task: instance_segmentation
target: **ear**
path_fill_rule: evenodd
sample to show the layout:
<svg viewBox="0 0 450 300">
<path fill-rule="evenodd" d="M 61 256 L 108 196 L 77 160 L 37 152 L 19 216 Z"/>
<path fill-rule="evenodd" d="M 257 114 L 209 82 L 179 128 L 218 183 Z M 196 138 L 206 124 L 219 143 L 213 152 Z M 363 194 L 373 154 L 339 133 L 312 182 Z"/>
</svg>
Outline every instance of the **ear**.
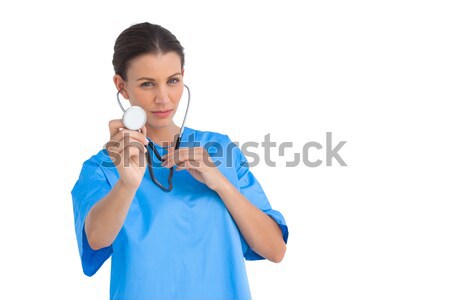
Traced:
<svg viewBox="0 0 450 300">
<path fill-rule="evenodd" d="M 126 83 L 122 78 L 120 75 L 116 74 L 113 77 L 113 81 L 116 87 L 117 91 L 120 91 L 120 93 L 124 98 L 128 100 L 129 98 L 129 96 L 125 88 L 126 84 Z"/>
<path fill-rule="evenodd" d="M 182 78 L 184 75 L 184 68 L 182 68 L 181 70 Z"/>
</svg>

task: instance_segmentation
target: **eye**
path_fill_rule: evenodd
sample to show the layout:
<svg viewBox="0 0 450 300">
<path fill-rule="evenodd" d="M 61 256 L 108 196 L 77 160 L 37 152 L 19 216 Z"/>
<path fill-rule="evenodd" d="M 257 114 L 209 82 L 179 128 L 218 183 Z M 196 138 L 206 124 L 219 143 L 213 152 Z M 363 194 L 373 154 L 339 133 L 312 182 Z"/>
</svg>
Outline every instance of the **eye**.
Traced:
<svg viewBox="0 0 450 300">
<path fill-rule="evenodd" d="M 147 82 L 149 81 L 142 83 L 141 86 L 144 87 L 150 87 L 155 85 L 151 82 Z"/>
<path fill-rule="evenodd" d="M 169 80 L 168 83 L 171 84 L 175 84 L 179 82 L 180 80 L 177 78 L 173 78 Z"/>
</svg>

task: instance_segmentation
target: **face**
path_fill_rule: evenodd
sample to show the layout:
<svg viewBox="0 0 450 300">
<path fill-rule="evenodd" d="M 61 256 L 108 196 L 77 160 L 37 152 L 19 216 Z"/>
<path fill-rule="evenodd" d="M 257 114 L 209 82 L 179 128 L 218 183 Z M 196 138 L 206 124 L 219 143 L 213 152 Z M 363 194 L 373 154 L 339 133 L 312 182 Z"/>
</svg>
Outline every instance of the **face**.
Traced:
<svg viewBox="0 0 450 300">
<path fill-rule="evenodd" d="M 127 71 L 127 82 L 123 81 L 119 75 L 114 75 L 114 81 L 118 90 L 122 90 L 121 94 L 124 98 L 129 100 L 131 105 L 137 105 L 144 109 L 147 113 L 147 126 L 158 128 L 169 126 L 173 124 L 172 120 L 178 107 L 183 91 L 183 81 L 184 69 L 182 69 L 180 58 L 175 52 L 169 52 L 165 54 L 144 54 L 137 57 L 132 60 Z"/>
</svg>

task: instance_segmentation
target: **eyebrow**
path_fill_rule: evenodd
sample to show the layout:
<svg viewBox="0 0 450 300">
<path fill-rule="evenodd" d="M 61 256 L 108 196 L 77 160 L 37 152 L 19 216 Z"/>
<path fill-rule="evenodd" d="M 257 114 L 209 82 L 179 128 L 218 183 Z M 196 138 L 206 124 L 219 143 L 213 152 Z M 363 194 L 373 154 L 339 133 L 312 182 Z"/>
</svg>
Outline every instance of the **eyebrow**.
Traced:
<svg viewBox="0 0 450 300">
<path fill-rule="evenodd" d="M 137 80 L 137 81 L 142 80 L 146 80 L 155 81 L 155 79 L 147 77 L 142 77 L 138 79 Z M 183 75 L 179 72 L 177 73 L 176 73 L 172 75 L 171 75 L 167 78 L 170 78 L 176 75 Z"/>
</svg>

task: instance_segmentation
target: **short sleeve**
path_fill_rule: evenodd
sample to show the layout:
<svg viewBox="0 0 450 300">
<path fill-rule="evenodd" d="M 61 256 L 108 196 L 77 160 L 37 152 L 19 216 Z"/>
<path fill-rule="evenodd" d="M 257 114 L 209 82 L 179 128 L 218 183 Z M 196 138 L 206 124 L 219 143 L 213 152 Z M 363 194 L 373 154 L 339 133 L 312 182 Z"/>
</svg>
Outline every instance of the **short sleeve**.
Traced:
<svg viewBox="0 0 450 300">
<path fill-rule="evenodd" d="M 111 255 L 113 251 L 112 245 L 101 249 L 95 250 L 91 248 L 88 242 L 84 226 L 86 217 L 91 208 L 112 189 L 101 167 L 94 161 L 90 159 L 83 164 L 80 175 L 71 192 L 72 196 L 74 216 L 75 229 L 79 252 L 83 271 L 85 275 L 90 276 L 94 275 L 102 265 Z"/>
<path fill-rule="evenodd" d="M 232 153 L 233 155 L 234 166 L 236 170 L 239 188 L 242 195 L 274 220 L 279 226 L 281 230 L 284 242 L 287 243 L 289 232 L 288 227 L 282 214 L 278 211 L 273 209 L 260 184 L 249 168 L 247 159 L 240 149 L 234 144 Z M 243 243 L 243 249 L 245 260 L 261 260 L 265 258 L 255 252 L 247 243 L 241 234 L 241 239 Z M 230 143 L 231 141 L 227 136 Z"/>
</svg>

